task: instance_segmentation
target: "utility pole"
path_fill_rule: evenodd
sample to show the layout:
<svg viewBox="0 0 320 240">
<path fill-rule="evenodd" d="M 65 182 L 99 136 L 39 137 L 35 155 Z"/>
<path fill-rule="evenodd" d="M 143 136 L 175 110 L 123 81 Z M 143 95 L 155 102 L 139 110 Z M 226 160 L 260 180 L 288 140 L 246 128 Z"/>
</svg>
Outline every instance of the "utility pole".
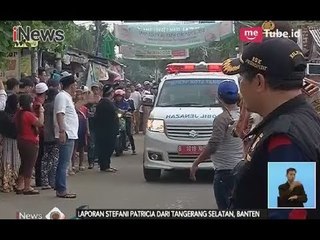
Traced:
<svg viewBox="0 0 320 240">
<path fill-rule="evenodd" d="M 202 55 L 202 61 L 205 62 L 206 62 L 206 60 L 208 56 L 207 48 L 204 46 L 201 47 Z"/>
<path fill-rule="evenodd" d="M 32 48 L 31 51 L 31 70 L 32 76 L 37 76 L 38 66 L 38 53 L 37 48 Z"/>
<path fill-rule="evenodd" d="M 242 25 L 240 21 L 234 21 L 234 28 L 236 36 L 239 37 L 239 35 L 240 29 Z M 243 42 L 239 41 L 238 49 L 236 50 L 237 52 L 237 54 L 241 54 L 243 52 L 243 48 L 244 46 Z"/>
<path fill-rule="evenodd" d="M 159 61 L 155 60 L 155 81 L 158 82 L 158 62 Z"/>
<path fill-rule="evenodd" d="M 95 26 L 96 30 L 95 43 L 95 55 L 98 56 L 100 51 L 100 41 L 101 29 L 102 21 L 94 21 Z"/>
</svg>

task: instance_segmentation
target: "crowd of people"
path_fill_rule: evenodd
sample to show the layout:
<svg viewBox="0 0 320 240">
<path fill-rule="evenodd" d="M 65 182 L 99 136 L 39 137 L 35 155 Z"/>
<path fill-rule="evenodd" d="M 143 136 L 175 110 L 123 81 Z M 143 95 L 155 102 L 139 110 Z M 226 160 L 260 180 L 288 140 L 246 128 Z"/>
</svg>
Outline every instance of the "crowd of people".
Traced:
<svg viewBox="0 0 320 240">
<path fill-rule="evenodd" d="M 224 60 L 223 73 L 227 75 L 240 75 L 240 90 L 234 81 L 223 81 L 218 88 L 218 97 L 224 111 L 214 119 L 212 136 L 203 151 L 194 162 L 190 170 L 190 179 L 196 180 L 197 166 L 210 157 L 215 165 L 215 171 L 213 187 L 216 201 L 219 209 L 267 209 L 268 179 L 268 162 L 319 162 L 320 152 L 318 141 L 320 137 L 320 98 L 319 83 L 310 79 L 305 74 L 307 62 L 295 39 L 275 38 L 266 38 L 260 43 L 249 43 L 245 48 L 240 58 Z M 126 115 L 126 134 L 130 143 L 132 154 L 136 154 L 133 133 L 145 132 L 151 105 L 142 103 L 154 101 L 154 97 L 157 93 L 157 84 L 146 81 L 142 84 L 94 84 L 90 89 L 85 86 L 78 88 L 76 77 L 66 72 L 60 73 L 54 72 L 48 81 L 45 69 L 39 69 L 38 78 L 24 77 L 19 81 L 13 78 L 6 81 L 6 88 L 0 80 L 0 191 L 28 195 L 40 194 L 32 185 L 32 177 L 35 176 L 35 186 L 45 189 L 54 189 L 58 198 L 75 198 L 76 194 L 67 191 L 67 176 L 86 169 L 85 162 L 85 154 L 87 150 L 88 168 L 92 169 L 97 158 L 101 171 L 114 173 L 118 170 L 111 166 L 111 157 L 114 152 L 119 126 L 118 112 Z M 304 210 L 300 209 L 282 209 L 282 211 L 270 210 L 269 214 L 274 218 L 319 218 L 319 211 L 315 209 Z M 288 190 L 301 187 L 300 182 L 288 182 Z M 316 191 L 316 201 L 320 200 L 320 191 Z M 298 205 L 298 196 L 292 196 Z M 320 179 L 318 175 L 316 185 L 320 185 Z M 316 170 L 319 175 L 319 163 Z M 290 33 L 290 28 L 283 30 Z"/>
<path fill-rule="evenodd" d="M 96 83 L 89 87 L 79 84 L 76 76 L 66 72 L 59 73 L 55 71 L 48 76 L 44 68 L 39 68 L 37 77 L 23 76 L 20 81 L 14 78 L 9 79 L 4 83 L 0 80 L 0 191 L 28 195 L 35 195 L 40 193 L 39 189 L 43 190 L 54 189 L 58 198 L 75 198 L 77 194 L 67 191 L 67 176 L 76 174 L 76 172 L 94 168 L 95 161 L 99 163 L 100 171 L 107 172 L 114 172 L 118 171 L 110 165 L 115 146 L 115 140 L 119 130 L 119 120 L 117 116 L 119 112 L 126 114 L 126 133 L 133 156 L 136 152 L 133 131 L 137 134 L 146 128 L 147 116 L 149 109 L 142 104 L 145 99 L 152 99 L 156 93 L 156 84 L 146 81 L 141 85 L 122 81 L 110 84 Z"/>
</svg>

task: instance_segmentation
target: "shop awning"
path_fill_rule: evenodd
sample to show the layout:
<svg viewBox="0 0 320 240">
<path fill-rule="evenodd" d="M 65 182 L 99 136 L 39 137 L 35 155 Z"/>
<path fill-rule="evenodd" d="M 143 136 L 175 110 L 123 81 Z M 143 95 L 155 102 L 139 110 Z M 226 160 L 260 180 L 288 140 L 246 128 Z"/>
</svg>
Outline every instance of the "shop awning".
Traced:
<svg viewBox="0 0 320 240">
<path fill-rule="evenodd" d="M 310 28 L 309 31 L 312 36 L 312 37 L 314 40 L 318 48 L 320 48 L 320 28 Z"/>
<path fill-rule="evenodd" d="M 67 65 L 68 65 L 72 62 L 75 62 L 81 64 L 85 64 L 87 63 L 89 59 L 85 56 L 81 54 L 73 53 L 75 52 L 69 52 L 69 51 L 63 56 L 63 60 L 62 61 Z"/>
<path fill-rule="evenodd" d="M 118 73 L 110 69 L 107 69 L 108 74 L 115 78 L 116 80 L 120 79 L 119 80 L 121 79 L 121 75 Z"/>
</svg>

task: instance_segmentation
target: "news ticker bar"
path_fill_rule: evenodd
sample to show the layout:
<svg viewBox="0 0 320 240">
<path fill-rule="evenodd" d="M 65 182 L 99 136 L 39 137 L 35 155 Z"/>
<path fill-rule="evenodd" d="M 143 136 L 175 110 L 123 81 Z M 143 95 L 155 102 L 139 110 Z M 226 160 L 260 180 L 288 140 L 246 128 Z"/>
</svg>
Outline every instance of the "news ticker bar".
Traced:
<svg viewBox="0 0 320 240">
<path fill-rule="evenodd" d="M 212 210 L 208 209 L 194 210 L 173 210 L 169 209 L 167 210 L 143 209 L 139 210 L 135 209 L 76 209 L 76 217 L 80 219 L 267 219 L 267 210 Z"/>
</svg>

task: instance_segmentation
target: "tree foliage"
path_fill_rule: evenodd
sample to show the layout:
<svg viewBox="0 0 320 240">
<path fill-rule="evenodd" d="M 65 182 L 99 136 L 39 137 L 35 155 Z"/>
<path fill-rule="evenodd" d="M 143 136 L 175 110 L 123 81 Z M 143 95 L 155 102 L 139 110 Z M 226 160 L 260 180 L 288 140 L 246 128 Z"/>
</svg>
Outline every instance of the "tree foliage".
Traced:
<svg viewBox="0 0 320 240">
<path fill-rule="evenodd" d="M 220 62 L 220 57 L 219 53 L 214 49 L 210 49 L 205 52 L 203 48 L 198 47 L 196 48 L 189 49 L 189 58 L 185 59 L 177 60 L 141 60 L 119 59 L 120 62 L 127 66 L 125 69 L 125 75 L 128 79 L 142 83 L 144 81 L 149 80 L 154 80 L 156 73 L 156 68 L 158 73 L 158 77 L 166 74 L 166 66 L 170 63 L 198 63 L 205 60 L 207 62 Z"/>
<path fill-rule="evenodd" d="M 309 26 L 307 27 L 320 27 L 320 22 L 318 21 L 292 21 L 291 23 L 295 29 L 299 29 L 298 28 Z"/>
<path fill-rule="evenodd" d="M 235 30 L 235 34 L 223 40 L 216 42 L 211 43 L 209 47 L 210 50 L 210 48 L 214 49 L 219 52 L 221 61 L 231 57 L 235 57 L 237 53 L 236 48 L 240 46 L 241 44 L 239 37 L 239 29 L 242 27 L 246 27 L 261 26 L 263 22 L 264 21 L 235 21 L 234 24 Z"/>
<path fill-rule="evenodd" d="M 17 25 L 18 23 L 18 21 L 0 21 L 0 68 L 4 68 L 5 67 L 5 63 L 4 58 L 8 56 L 8 55 L 12 50 L 14 46 L 12 35 L 13 26 Z"/>
<path fill-rule="evenodd" d="M 153 68 L 150 64 L 148 67 L 148 64 L 143 66 L 143 65 L 142 61 L 125 59 L 121 59 L 121 62 L 127 66 L 125 69 L 125 77 L 128 79 L 133 80 L 131 81 L 141 82 L 141 83 L 146 80 L 150 80 L 150 75 L 154 74 L 154 61 L 151 62 L 149 61 L 148 60 L 149 64 L 153 63 Z"/>
<path fill-rule="evenodd" d="M 73 42 L 72 46 L 76 48 L 87 52 L 93 54 L 95 50 L 95 42 L 94 29 L 92 24 L 89 28 L 90 29 L 85 29 L 87 28 L 83 26 L 79 26 L 77 35 Z"/>
</svg>

